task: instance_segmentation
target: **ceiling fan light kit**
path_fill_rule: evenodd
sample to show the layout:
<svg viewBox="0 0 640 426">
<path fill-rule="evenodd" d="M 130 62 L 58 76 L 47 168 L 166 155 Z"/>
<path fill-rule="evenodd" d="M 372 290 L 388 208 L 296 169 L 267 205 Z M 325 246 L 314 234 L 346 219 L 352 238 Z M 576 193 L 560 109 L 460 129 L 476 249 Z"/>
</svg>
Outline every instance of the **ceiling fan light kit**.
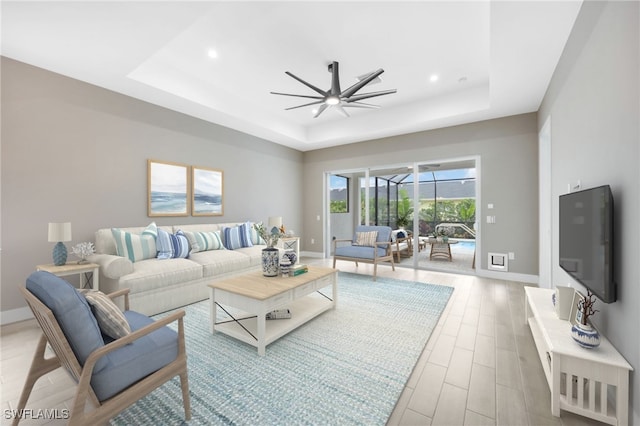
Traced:
<svg viewBox="0 0 640 426">
<path fill-rule="evenodd" d="M 382 81 L 379 77 L 385 70 L 379 69 L 373 72 L 358 77 L 358 82 L 343 91 L 341 89 L 339 75 L 339 66 L 338 62 L 334 61 L 328 65 L 328 70 L 332 75 L 331 88 L 325 91 L 307 82 L 288 71 L 284 72 L 288 75 L 311 89 L 321 96 L 302 95 L 276 92 L 270 92 L 272 94 L 305 98 L 314 100 L 315 101 L 292 107 L 286 108 L 288 110 L 315 105 L 320 105 L 315 113 L 314 118 L 320 116 L 327 108 L 332 107 L 346 117 L 350 117 L 344 108 L 379 108 L 379 106 L 361 102 L 360 101 L 370 98 L 390 94 L 396 93 L 397 89 L 392 89 L 374 92 L 365 93 L 356 95 L 358 91 L 370 83 L 376 83 Z"/>
</svg>

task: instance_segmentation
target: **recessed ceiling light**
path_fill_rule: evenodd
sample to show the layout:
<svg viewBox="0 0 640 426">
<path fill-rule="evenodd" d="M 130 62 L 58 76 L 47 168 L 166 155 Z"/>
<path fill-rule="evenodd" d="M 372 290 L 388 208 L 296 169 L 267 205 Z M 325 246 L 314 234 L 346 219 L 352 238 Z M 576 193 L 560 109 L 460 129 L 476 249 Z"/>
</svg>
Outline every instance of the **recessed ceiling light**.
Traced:
<svg viewBox="0 0 640 426">
<path fill-rule="evenodd" d="M 217 51 L 213 49 L 209 49 L 207 53 L 208 57 L 212 58 L 214 59 L 218 57 Z"/>
<path fill-rule="evenodd" d="M 439 78 L 440 77 L 436 74 L 432 74 L 430 77 L 430 81 L 432 82 L 436 82 Z"/>
</svg>

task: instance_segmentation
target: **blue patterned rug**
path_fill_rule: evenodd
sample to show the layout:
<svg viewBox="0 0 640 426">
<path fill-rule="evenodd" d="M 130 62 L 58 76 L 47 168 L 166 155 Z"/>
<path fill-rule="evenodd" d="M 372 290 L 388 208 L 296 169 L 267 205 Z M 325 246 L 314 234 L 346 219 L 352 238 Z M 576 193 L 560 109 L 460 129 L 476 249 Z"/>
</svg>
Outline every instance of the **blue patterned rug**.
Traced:
<svg viewBox="0 0 640 426">
<path fill-rule="evenodd" d="M 453 291 L 453 287 L 382 278 L 373 283 L 372 277 L 340 272 L 338 284 L 338 304 L 335 310 L 328 311 L 268 346 L 264 357 L 258 356 L 255 348 L 220 333 L 210 334 L 208 301 L 200 302 L 186 307 L 185 327 L 192 412 L 192 418 L 187 425 L 385 425 L 422 351 Z M 111 420 L 113 425 L 177 425 L 185 423 L 179 380 L 175 378 Z"/>
</svg>

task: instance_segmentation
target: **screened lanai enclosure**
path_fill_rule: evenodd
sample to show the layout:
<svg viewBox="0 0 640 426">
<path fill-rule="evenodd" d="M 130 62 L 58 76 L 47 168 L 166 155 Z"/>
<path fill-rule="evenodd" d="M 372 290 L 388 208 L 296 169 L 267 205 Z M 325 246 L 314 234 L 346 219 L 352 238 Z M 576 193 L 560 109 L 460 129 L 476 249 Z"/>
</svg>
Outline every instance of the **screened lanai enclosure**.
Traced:
<svg viewBox="0 0 640 426">
<path fill-rule="evenodd" d="M 416 165 L 331 175 L 329 185 L 330 227 L 332 238 L 351 238 L 356 224 L 385 225 L 395 230 L 404 229 L 410 240 L 410 248 L 397 256 L 396 262 L 403 266 L 473 273 L 475 268 L 476 212 L 476 169 L 474 159 L 443 164 L 429 164 L 417 165 L 417 173 L 413 170 Z"/>
</svg>

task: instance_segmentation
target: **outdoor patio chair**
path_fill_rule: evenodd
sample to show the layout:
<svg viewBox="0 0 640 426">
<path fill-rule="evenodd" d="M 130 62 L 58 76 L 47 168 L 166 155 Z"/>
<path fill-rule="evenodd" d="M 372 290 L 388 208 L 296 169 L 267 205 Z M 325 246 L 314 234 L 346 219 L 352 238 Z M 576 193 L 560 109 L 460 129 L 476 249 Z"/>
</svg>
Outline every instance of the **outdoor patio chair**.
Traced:
<svg viewBox="0 0 640 426">
<path fill-rule="evenodd" d="M 361 225 L 356 228 L 353 239 L 337 239 L 333 241 L 333 267 L 335 268 L 337 260 L 355 261 L 357 267 L 359 262 L 366 263 L 370 263 L 374 265 L 373 279 L 376 280 L 377 272 L 377 264 L 384 262 L 390 262 L 393 271 L 395 271 L 394 261 L 391 246 L 391 228 L 387 226 L 367 226 Z"/>
<path fill-rule="evenodd" d="M 179 376 L 186 420 L 191 418 L 183 321 L 184 311 L 178 311 L 155 321 L 141 314 L 129 310 L 128 289 L 124 289 L 106 296 L 111 299 L 124 296 L 124 317 L 130 328 L 130 333 L 116 339 L 104 335 L 105 326 L 100 327 L 96 318 L 104 319 L 104 309 L 94 314 L 85 297 L 65 280 L 47 272 L 40 271 L 30 275 L 25 286 L 20 288 L 43 332 L 37 347 L 17 408 L 18 413 L 23 412 L 35 382 L 44 375 L 63 365 L 74 380 L 78 384 L 68 420 L 70 425 L 103 424 L 116 415 L 175 376 Z M 48 342 L 56 356 L 49 358 L 44 356 Z M 165 326 L 175 321 L 179 324 L 177 332 Z M 109 300 L 103 301 L 104 306 L 118 309 Z M 86 407 L 87 399 L 91 401 L 94 408 Z M 17 425 L 20 419 L 16 417 L 13 424 Z"/>
</svg>

